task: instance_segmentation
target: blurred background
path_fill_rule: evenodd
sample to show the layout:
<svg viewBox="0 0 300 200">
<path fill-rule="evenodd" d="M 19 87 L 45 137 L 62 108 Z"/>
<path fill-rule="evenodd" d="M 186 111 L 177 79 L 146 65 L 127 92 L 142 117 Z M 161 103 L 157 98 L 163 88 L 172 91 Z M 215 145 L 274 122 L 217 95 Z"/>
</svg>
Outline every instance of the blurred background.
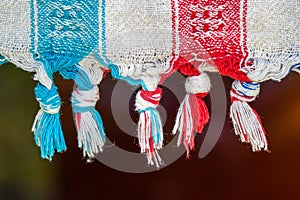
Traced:
<svg viewBox="0 0 300 200">
<path fill-rule="evenodd" d="M 88 165 L 82 157 L 81 150 L 77 148 L 76 133 L 69 101 L 73 86 L 73 82 L 64 80 L 56 74 L 55 79 L 63 102 L 61 118 L 68 149 L 64 154 L 56 154 L 53 161 L 42 160 L 39 155 L 39 149 L 35 146 L 31 130 L 31 126 L 39 107 L 34 97 L 33 90 L 36 83 L 32 80 L 33 74 L 25 72 L 8 63 L 0 66 L 0 91 L 2 91 L 0 101 L 0 200 L 59 200 L 102 199 L 106 198 L 115 199 L 120 198 L 143 199 L 185 199 L 189 198 L 220 199 L 299 199 L 300 167 L 300 75 L 293 72 L 280 83 L 274 82 L 267 82 L 262 84 L 260 96 L 252 105 L 261 116 L 268 135 L 271 153 L 253 153 L 248 145 L 241 144 L 233 132 L 233 127 L 227 114 L 225 126 L 218 142 L 209 155 L 202 159 L 198 159 L 198 152 L 206 133 L 196 136 L 196 149 L 188 161 L 183 154 L 175 163 L 156 171 L 142 174 L 133 174 L 117 171 L 106 166 L 96 160 Z M 116 82 L 108 75 L 100 86 L 101 98 L 96 108 L 101 112 L 105 126 L 107 136 L 125 149 L 138 152 L 136 141 L 133 137 L 123 134 L 115 123 L 110 109 L 111 93 Z M 179 101 L 163 97 L 164 104 L 175 105 L 167 109 L 168 115 L 175 116 Z M 168 117 L 164 132 L 171 132 L 174 117 Z M 223 78 L 228 93 L 232 80 L 228 78 Z M 133 105 L 129 105 L 132 118 L 135 122 L 137 117 L 133 110 Z"/>
</svg>

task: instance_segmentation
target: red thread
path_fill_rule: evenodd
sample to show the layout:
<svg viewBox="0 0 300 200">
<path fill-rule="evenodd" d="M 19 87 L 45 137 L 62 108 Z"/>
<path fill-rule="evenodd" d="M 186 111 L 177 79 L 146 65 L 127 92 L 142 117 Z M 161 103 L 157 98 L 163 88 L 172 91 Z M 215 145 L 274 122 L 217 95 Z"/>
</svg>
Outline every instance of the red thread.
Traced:
<svg viewBox="0 0 300 200">
<path fill-rule="evenodd" d="M 162 96 L 162 90 L 161 88 L 157 88 L 155 91 L 151 91 L 143 90 L 142 88 L 141 92 L 141 96 L 144 100 L 149 102 L 155 105 L 158 105 L 160 100 Z"/>
<path fill-rule="evenodd" d="M 78 129 L 80 129 L 81 125 L 81 113 L 77 113 L 75 114 L 76 118 L 76 121 Z"/>
<path fill-rule="evenodd" d="M 201 96 L 207 95 L 207 93 L 203 93 L 203 94 L 190 95 L 190 104 L 192 113 L 192 117 L 194 121 L 194 131 L 198 133 L 202 133 L 204 127 L 209 120 L 209 112 L 205 102 L 201 99 Z"/>
<path fill-rule="evenodd" d="M 231 103 L 233 103 L 235 101 L 242 101 L 237 97 L 241 97 L 249 102 L 253 100 L 254 97 L 252 96 L 246 96 L 239 93 L 233 88 L 231 89 L 231 93 L 232 93 L 237 96 L 235 96 L 231 95 Z"/>
</svg>

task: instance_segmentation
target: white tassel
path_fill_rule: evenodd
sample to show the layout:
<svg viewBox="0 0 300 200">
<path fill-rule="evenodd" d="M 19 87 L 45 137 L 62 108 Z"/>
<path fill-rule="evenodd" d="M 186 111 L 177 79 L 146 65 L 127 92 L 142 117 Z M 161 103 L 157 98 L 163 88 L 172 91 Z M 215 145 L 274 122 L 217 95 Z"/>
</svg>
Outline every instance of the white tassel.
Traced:
<svg viewBox="0 0 300 200">
<path fill-rule="evenodd" d="M 98 85 L 101 81 L 103 77 L 103 70 L 96 60 L 91 55 L 82 60 L 77 67 L 78 69 L 78 74 L 76 74 L 76 77 L 72 77 L 77 85 L 74 89 L 72 95 L 72 103 L 76 128 L 78 133 L 78 145 L 83 151 L 83 156 L 88 158 L 88 162 L 92 161 L 96 154 L 103 151 L 103 149 L 105 142 L 105 134 L 102 120 L 100 114 L 96 111 L 95 106 L 100 97 Z"/>
<path fill-rule="evenodd" d="M 234 81 L 231 92 L 232 104 L 230 110 L 230 116 L 232 120 L 236 136 L 239 135 L 242 142 L 250 143 L 253 151 L 268 150 L 268 143 L 266 138 L 266 134 L 261 122 L 259 115 L 249 106 L 247 102 L 253 101 L 258 94 L 260 89 L 259 84 L 255 83 L 248 83 L 244 82 L 242 83 L 239 81 Z"/>
<path fill-rule="evenodd" d="M 183 136 L 185 132 L 185 139 L 183 139 L 189 143 L 187 144 L 191 144 L 191 141 L 193 133 L 193 120 L 191 112 L 192 112 L 190 107 L 189 100 L 189 95 L 188 93 L 185 97 L 178 110 L 176 119 L 175 124 L 173 128 L 172 132 L 175 136 L 178 130 L 179 134 L 179 138 L 177 142 L 177 146 L 181 146 L 180 145 L 182 142 Z"/>
<path fill-rule="evenodd" d="M 257 115 L 254 111 L 248 104 L 248 103 L 236 100 L 232 104 L 230 110 L 230 116 L 232 120 L 236 136 L 237 135 L 239 135 L 242 142 L 250 142 L 253 151 L 268 150 L 268 145 L 267 140 L 265 135 L 265 131 Z"/>
<path fill-rule="evenodd" d="M 105 142 L 101 136 L 102 133 L 100 131 L 98 127 L 98 125 L 95 121 L 93 116 L 92 116 L 91 112 L 84 112 L 82 113 L 75 113 L 75 121 L 78 134 L 78 147 L 82 149 L 83 151 L 83 156 L 85 157 L 94 158 L 96 154 L 103 151 L 103 149 Z"/>
</svg>

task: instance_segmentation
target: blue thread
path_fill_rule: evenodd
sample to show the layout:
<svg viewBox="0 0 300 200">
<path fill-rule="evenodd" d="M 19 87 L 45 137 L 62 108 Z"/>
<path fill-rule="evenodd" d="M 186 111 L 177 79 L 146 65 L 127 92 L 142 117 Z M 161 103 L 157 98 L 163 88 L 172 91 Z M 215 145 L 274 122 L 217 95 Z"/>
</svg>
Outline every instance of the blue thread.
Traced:
<svg viewBox="0 0 300 200">
<path fill-rule="evenodd" d="M 80 90 L 90 90 L 93 88 L 93 84 L 91 82 L 89 77 L 86 73 L 86 72 L 82 70 L 77 66 L 79 65 L 76 65 L 69 68 L 61 70 L 59 72 L 62 76 L 64 79 L 73 80 L 78 86 Z"/>
<path fill-rule="evenodd" d="M 1 65 L 7 62 L 7 61 L 4 57 L 0 55 L 0 65 Z"/>
<path fill-rule="evenodd" d="M 94 52 L 94 55 L 96 59 L 97 59 L 100 64 L 106 67 L 110 66 L 109 65 L 106 61 L 103 60 L 101 56 L 100 56 L 98 52 Z"/>
<path fill-rule="evenodd" d="M 108 67 L 110 68 L 112 76 L 117 79 L 124 80 L 128 82 L 130 84 L 134 86 L 136 86 L 141 85 L 144 90 L 148 90 L 143 80 L 135 80 L 129 77 L 124 77 L 120 75 L 118 68 L 119 67 L 113 64 L 110 64 Z"/>
<path fill-rule="evenodd" d="M 149 107 L 148 108 L 141 110 L 137 110 L 138 113 L 142 113 L 148 111 L 150 112 L 150 119 L 152 127 L 151 130 L 152 137 L 154 144 L 158 144 L 161 140 L 160 134 L 159 131 L 161 129 L 159 121 L 159 114 L 156 109 Z"/>
<path fill-rule="evenodd" d="M 258 89 L 260 85 L 258 84 L 260 83 L 248 82 L 242 82 L 242 86 L 248 90 L 254 90 Z"/>
<path fill-rule="evenodd" d="M 35 88 L 35 93 L 36 97 L 39 102 L 41 107 L 44 111 L 41 116 L 36 125 L 34 134 L 34 138 L 37 145 L 40 146 L 41 156 L 43 158 L 51 160 L 55 152 L 62 152 L 66 150 L 66 146 L 60 122 L 60 116 L 59 112 L 54 114 L 46 113 L 53 109 L 57 109 L 60 107 L 61 103 L 60 99 L 58 95 L 57 89 L 53 84 L 50 92 L 46 87 L 39 83 Z"/>
<path fill-rule="evenodd" d="M 241 85 L 244 89 L 249 90 L 257 90 L 260 86 L 260 84 L 255 82 L 241 82 Z M 242 91 L 241 91 L 235 87 L 234 88 L 239 92 L 237 93 L 241 94 L 246 97 L 249 97 L 249 95 L 245 93 Z"/>
<path fill-rule="evenodd" d="M 161 127 L 160 126 L 159 122 L 158 118 L 159 120 L 158 112 L 156 110 L 152 109 L 150 109 L 150 113 L 152 120 L 151 119 L 152 123 L 152 136 L 154 144 L 158 144 L 161 140 L 160 134 L 159 131 Z M 155 131 L 156 129 L 156 133 Z"/>
<path fill-rule="evenodd" d="M 296 69 L 300 70 L 300 63 L 298 63 L 294 65 L 290 68 L 290 72 L 291 71 L 295 68 L 298 68 Z"/>
</svg>

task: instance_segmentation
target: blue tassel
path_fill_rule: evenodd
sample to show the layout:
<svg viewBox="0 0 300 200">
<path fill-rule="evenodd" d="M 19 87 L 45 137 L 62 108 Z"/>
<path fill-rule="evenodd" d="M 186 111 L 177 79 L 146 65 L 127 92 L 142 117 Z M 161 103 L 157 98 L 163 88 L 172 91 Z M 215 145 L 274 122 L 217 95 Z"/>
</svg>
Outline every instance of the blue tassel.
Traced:
<svg viewBox="0 0 300 200">
<path fill-rule="evenodd" d="M 57 89 L 53 84 L 51 90 L 49 90 L 39 82 L 35 89 L 36 99 L 39 101 L 41 109 L 39 111 L 35 119 L 32 129 L 34 133 L 34 138 L 37 146 L 40 146 L 41 157 L 47 159 L 51 161 L 55 151 L 62 152 L 66 150 L 66 146 L 60 122 L 60 116 L 59 112 L 61 104 L 60 98 L 57 91 Z"/>
</svg>

